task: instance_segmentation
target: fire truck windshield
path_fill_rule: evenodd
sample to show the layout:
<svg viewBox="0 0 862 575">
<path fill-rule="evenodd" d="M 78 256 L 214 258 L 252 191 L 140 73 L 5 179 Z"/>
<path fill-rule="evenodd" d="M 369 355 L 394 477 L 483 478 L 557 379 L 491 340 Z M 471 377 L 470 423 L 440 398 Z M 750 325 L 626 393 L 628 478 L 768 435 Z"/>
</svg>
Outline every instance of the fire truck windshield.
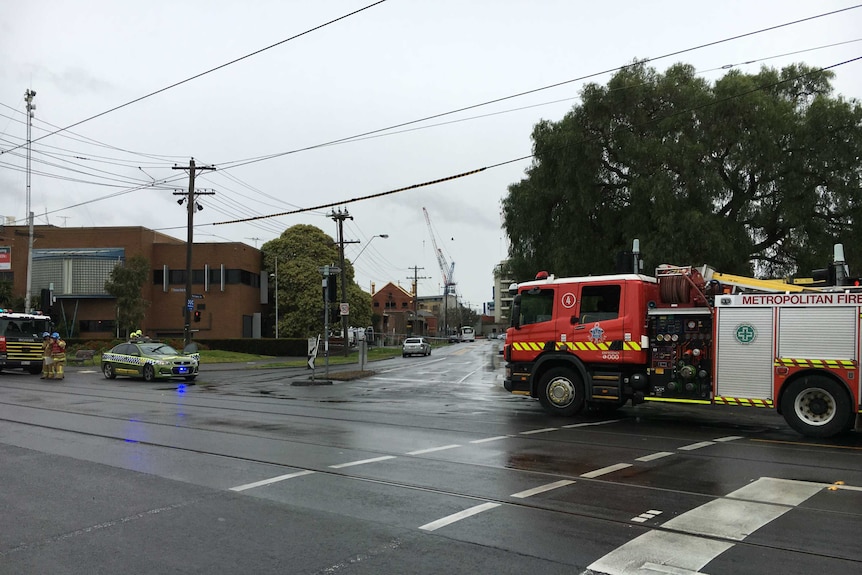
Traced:
<svg viewBox="0 0 862 575">
<path fill-rule="evenodd" d="M 519 325 L 526 325 L 548 321 L 553 318 L 554 290 L 531 290 L 520 293 L 520 308 Z"/>
</svg>

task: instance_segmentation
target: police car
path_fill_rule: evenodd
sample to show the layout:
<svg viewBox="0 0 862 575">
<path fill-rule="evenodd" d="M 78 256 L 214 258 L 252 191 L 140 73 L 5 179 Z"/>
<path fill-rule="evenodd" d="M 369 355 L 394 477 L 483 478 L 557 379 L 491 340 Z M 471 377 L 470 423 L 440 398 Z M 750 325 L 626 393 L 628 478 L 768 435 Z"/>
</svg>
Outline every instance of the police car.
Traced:
<svg viewBox="0 0 862 575">
<path fill-rule="evenodd" d="M 107 379 L 113 379 L 120 376 L 140 377 L 149 382 L 159 379 L 184 378 L 187 382 L 194 380 L 198 374 L 199 366 L 199 353 L 182 354 L 168 344 L 155 341 L 132 340 L 126 343 L 119 344 L 109 351 L 102 354 L 102 372 Z"/>
</svg>

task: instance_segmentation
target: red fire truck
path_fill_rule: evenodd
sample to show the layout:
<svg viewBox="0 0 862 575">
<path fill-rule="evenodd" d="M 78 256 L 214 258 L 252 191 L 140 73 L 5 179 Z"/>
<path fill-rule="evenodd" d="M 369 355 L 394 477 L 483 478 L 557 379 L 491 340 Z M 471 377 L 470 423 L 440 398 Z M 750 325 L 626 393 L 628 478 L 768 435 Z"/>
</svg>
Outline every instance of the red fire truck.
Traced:
<svg viewBox="0 0 862 575">
<path fill-rule="evenodd" d="M 504 355 L 506 366 L 505 388 L 513 393 L 538 398 L 544 409 L 552 415 L 572 416 L 586 407 L 614 409 L 631 400 L 633 405 L 648 402 L 736 405 L 778 409 L 792 428 L 806 436 L 827 437 L 852 429 L 862 406 L 859 369 L 862 320 L 862 291 L 851 286 L 805 287 L 776 280 L 762 280 L 719 274 L 708 268 L 661 266 L 653 278 L 639 273 L 563 278 L 540 272 L 535 280 L 513 286 L 512 326 L 508 329 Z M 837 264 L 840 278 L 847 276 L 842 254 Z"/>
</svg>

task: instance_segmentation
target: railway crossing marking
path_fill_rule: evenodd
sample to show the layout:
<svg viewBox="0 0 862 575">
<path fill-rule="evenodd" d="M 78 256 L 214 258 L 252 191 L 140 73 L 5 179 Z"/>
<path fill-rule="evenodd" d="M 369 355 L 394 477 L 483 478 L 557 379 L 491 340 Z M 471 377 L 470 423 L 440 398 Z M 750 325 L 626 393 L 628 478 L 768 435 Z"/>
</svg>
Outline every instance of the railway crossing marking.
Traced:
<svg viewBox="0 0 862 575">
<path fill-rule="evenodd" d="M 824 489 L 823 484 L 763 477 L 743 487 L 671 519 L 662 525 L 662 531 L 652 530 L 628 542 L 589 565 L 585 574 L 598 573 L 610 575 L 625 575 L 639 573 L 699 573 L 704 566 L 757 530 L 778 518 Z"/>
</svg>

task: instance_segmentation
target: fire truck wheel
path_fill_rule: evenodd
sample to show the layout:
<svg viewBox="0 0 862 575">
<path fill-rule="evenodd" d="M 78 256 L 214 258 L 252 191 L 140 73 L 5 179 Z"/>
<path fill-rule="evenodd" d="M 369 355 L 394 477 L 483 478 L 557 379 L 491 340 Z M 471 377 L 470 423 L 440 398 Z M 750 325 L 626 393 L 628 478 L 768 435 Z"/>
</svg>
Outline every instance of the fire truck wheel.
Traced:
<svg viewBox="0 0 862 575">
<path fill-rule="evenodd" d="M 538 390 L 538 395 L 540 402 L 545 410 L 552 415 L 567 416 L 575 415 L 583 409 L 584 403 L 584 391 L 581 379 L 573 370 L 562 367 L 556 367 L 548 370 L 541 378 Z"/>
<path fill-rule="evenodd" d="M 844 389 L 837 382 L 827 377 L 814 375 L 801 378 L 791 383 L 782 397 L 782 412 L 788 424 L 799 433 L 806 436 L 820 438 L 830 437 L 847 430 L 852 414 L 850 402 Z"/>
</svg>

